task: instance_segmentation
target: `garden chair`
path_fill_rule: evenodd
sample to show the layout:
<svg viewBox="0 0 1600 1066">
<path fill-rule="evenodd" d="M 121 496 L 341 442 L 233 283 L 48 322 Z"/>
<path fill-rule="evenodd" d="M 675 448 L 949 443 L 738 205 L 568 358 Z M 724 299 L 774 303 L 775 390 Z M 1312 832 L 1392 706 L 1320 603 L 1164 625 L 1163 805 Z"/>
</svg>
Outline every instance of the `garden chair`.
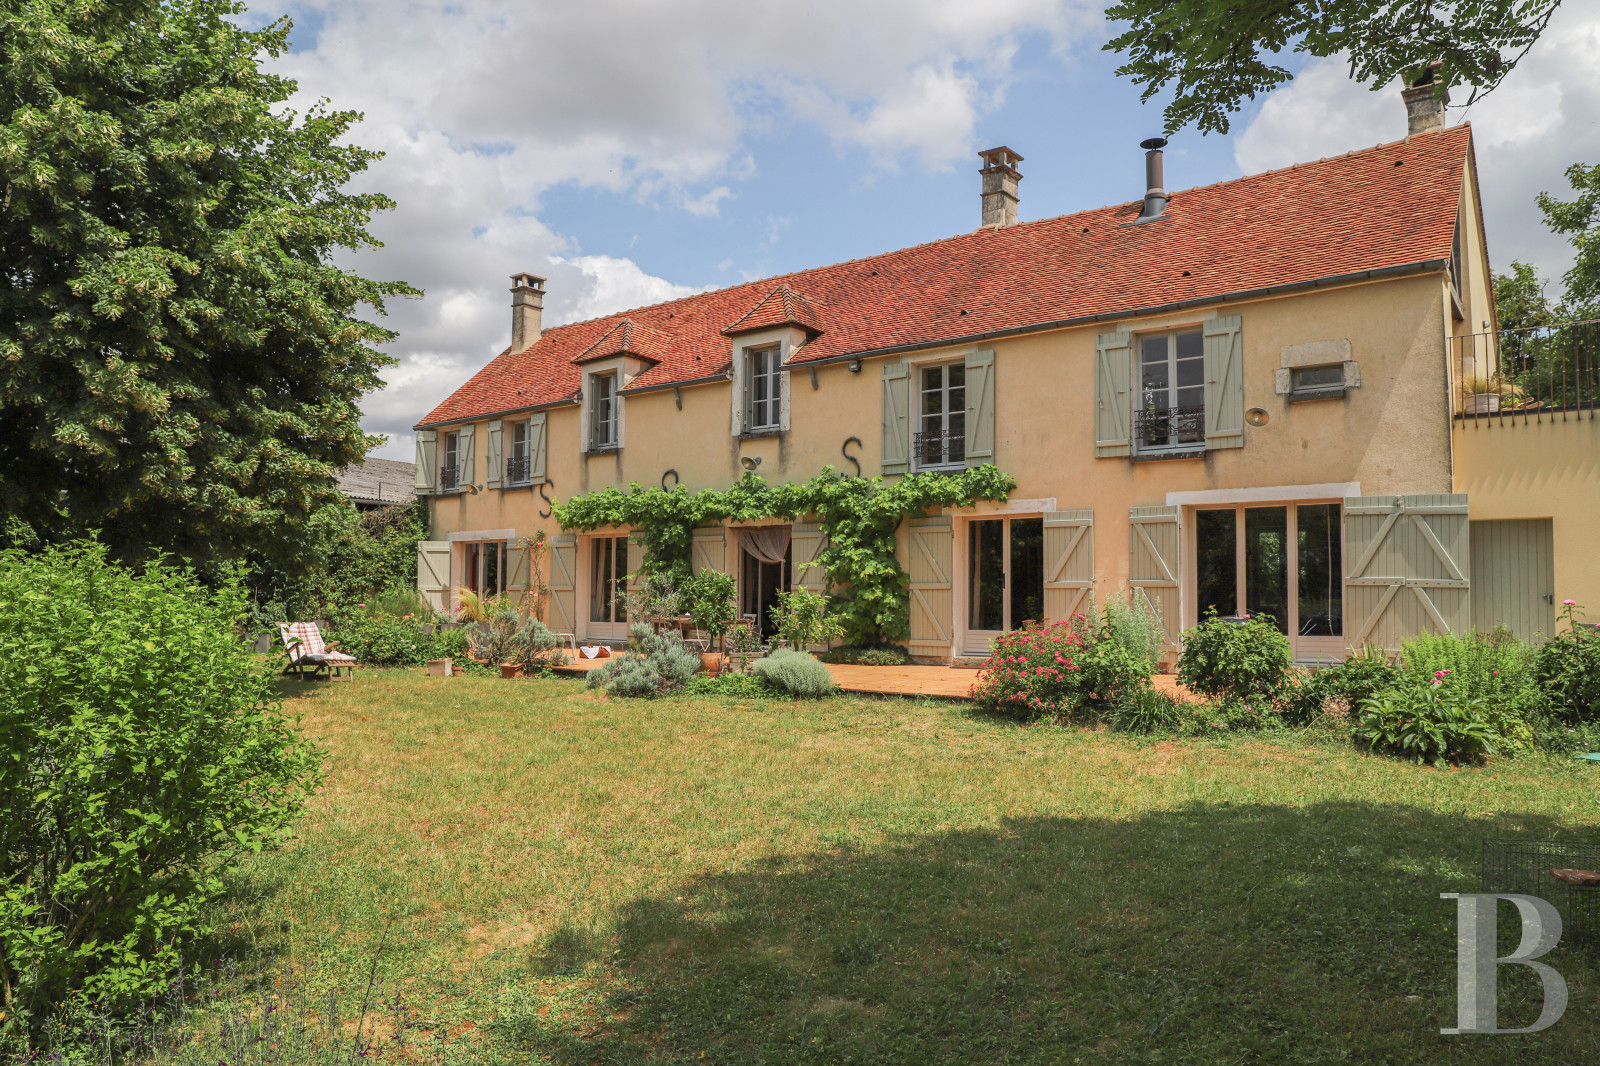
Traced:
<svg viewBox="0 0 1600 1066">
<path fill-rule="evenodd" d="M 354 680 L 354 671 L 358 664 L 355 658 L 336 650 L 339 642 L 325 644 L 319 626 L 314 622 L 278 623 L 280 634 L 289 656 L 289 664 L 284 673 L 295 673 L 300 680 L 315 680 L 319 673 L 327 680 L 334 680 L 342 669 L 346 680 Z M 306 673 L 309 668 L 310 678 Z"/>
</svg>

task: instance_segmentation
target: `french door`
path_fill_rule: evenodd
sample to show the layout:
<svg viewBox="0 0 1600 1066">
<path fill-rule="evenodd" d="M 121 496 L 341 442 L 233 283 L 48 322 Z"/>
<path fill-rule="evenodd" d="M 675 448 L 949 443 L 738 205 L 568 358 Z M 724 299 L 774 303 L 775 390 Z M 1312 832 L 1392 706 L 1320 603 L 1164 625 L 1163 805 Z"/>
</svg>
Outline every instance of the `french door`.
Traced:
<svg viewBox="0 0 1600 1066">
<path fill-rule="evenodd" d="M 627 637 L 627 615 L 626 602 L 629 568 L 629 539 L 626 535 L 589 537 L 588 569 L 589 607 L 585 635 L 600 639 L 623 639 Z"/>
<path fill-rule="evenodd" d="M 1342 535 L 1341 506 L 1335 502 L 1199 508 L 1195 513 L 1195 623 L 1202 622 L 1213 608 L 1218 616 L 1267 616 L 1289 638 L 1297 660 L 1342 660 L 1345 646 L 1342 610 Z"/>
<path fill-rule="evenodd" d="M 988 654 L 995 635 L 1023 628 L 1025 622 L 1044 620 L 1043 517 L 970 519 L 967 524 L 967 605 L 965 654 Z"/>
</svg>

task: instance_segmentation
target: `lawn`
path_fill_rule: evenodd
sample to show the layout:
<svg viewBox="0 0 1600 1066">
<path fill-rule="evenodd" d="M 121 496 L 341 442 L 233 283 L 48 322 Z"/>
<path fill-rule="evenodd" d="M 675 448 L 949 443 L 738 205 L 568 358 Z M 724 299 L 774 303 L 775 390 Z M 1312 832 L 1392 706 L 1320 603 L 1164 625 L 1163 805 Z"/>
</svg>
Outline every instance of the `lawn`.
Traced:
<svg viewBox="0 0 1600 1066">
<path fill-rule="evenodd" d="M 1555 1028 L 1533 1036 L 1441 1037 L 1455 1021 L 1455 907 L 1438 893 L 1477 889 L 1479 845 L 1485 837 L 1597 839 L 1597 766 L 1532 757 L 1479 770 L 1441 771 L 1358 754 L 1337 738 L 1301 734 L 1153 742 L 1100 731 L 1014 725 L 947 703 L 843 698 L 815 703 L 604 699 L 567 680 L 429 679 L 414 671 L 367 671 L 354 685 L 291 685 L 290 705 L 329 752 L 328 779 L 293 844 L 243 870 L 223 919 L 234 957 L 247 968 L 291 967 L 314 989 L 358 990 L 375 963 L 385 995 L 401 994 L 418 1023 L 476 1062 L 1578 1063 L 1600 1058 L 1600 958 L 1563 947 L 1548 959 L 1570 982 L 1571 1009 Z M 1502 978 L 1502 1026 L 1530 1024 L 1532 979 L 1519 967 Z"/>
</svg>

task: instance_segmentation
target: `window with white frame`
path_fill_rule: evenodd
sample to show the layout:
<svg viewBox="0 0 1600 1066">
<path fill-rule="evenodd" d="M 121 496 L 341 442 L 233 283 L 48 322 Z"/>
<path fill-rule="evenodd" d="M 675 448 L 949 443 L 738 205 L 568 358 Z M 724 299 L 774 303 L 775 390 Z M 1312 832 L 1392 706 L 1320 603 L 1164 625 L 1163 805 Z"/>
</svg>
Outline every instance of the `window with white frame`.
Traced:
<svg viewBox="0 0 1600 1066">
<path fill-rule="evenodd" d="M 781 428 L 781 408 L 780 347 L 775 346 L 746 351 L 746 431 L 775 430 Z"/>
<path fill-rule="evenodd" d="M 593 375 L 590 379 L 589 433 L 591 450 L 612 449 L 618 447 L 618 412 L 617 375 L 613 373 Z"/>
<path fill-rule="evenodd" d="M 1138 341 L 1140 381 L 1139 406 L 1135 413 L 1135 440 L 1140 451 L 1181 450 L 1205 445 L 1204 338 L 1201 330 L 1173 333 L 1141 336 Z"/>
<path fill-rule="evenodd" d="M 919 371 L 918 423 L 913 450 L 919 469 L 964 465 L 966 452 L 966 425 L 965 364 L 960 362 L 921 367 Z"/>
<path fill-rule="evenodd" d="M 529 424 L 526 420 L 506 424 L 509 435 L 509 446 L 506 462 L 505 480 L 512 484 L 524 484 L 530 480 Z"/>
<path fill-rule="evenodd" d="M 457 431 L 444 434 L 443 455 L 440 468 L 438 485 L 441 491 L 457 489 L 460 482 L 459 457 L 460 435 Z"/>
</svg>

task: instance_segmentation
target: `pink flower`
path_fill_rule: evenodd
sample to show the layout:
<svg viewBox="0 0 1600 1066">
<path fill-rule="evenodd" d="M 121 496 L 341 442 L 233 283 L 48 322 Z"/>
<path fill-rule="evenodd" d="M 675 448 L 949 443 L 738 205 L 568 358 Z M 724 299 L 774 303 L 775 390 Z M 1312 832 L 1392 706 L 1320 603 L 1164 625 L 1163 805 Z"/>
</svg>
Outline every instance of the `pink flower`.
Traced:
<svg viewBox="0 0 1600 1066">
<path fill-rule="evenodd" d="M 1576 606 L 1576 601 L 1572 599 L 1563 599 L 1563 605 L 1568 606 Z"/>
<path fill-rule="evenodd" d="M 365 608 L 366 604 L 363 601 L 362 603 L 358 603 L 357 606 L 361 608 Z"/>
</svg>

